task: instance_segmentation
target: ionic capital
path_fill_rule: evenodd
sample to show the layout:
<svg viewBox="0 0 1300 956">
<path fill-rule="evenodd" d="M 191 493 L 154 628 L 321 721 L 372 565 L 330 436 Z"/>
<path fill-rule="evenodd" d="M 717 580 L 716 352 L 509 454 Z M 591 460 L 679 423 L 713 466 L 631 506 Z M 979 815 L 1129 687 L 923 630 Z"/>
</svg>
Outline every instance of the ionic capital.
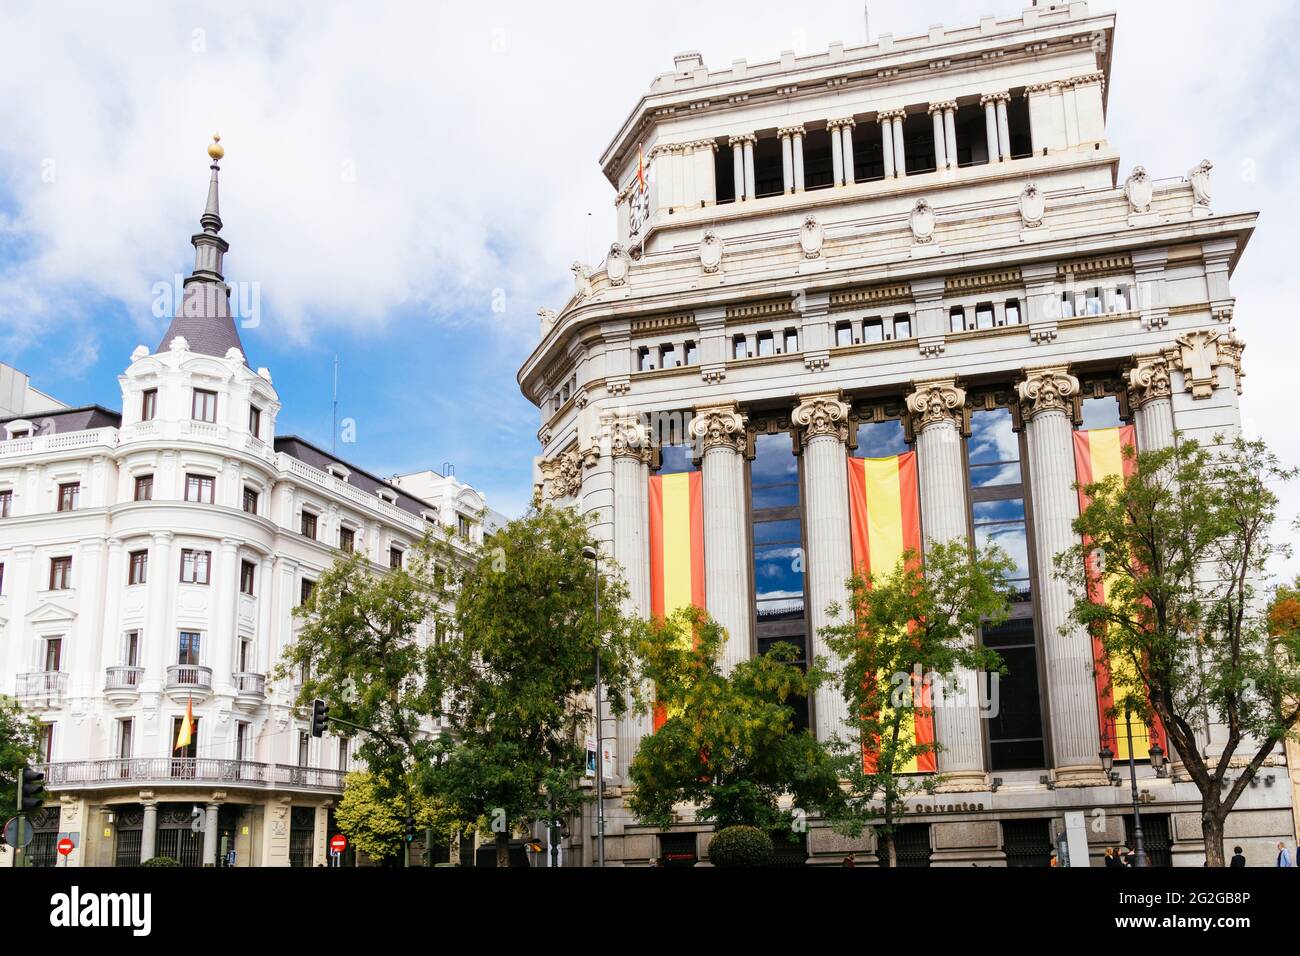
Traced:
<svg viewBox="0 0 1300 956">
<path fill-rule="evenodd" d="M 847 425 L 849 412 L 849 406 L 841 400 L 839 391 L 802 397 L 799 405 L 794 410 L 790 419 L 801 428 L 801 443 L 807 445 L 812 439 L 823 436 L 831 436 L 842 442 L 847 441 L 848 435 Z"/>
<path fill-rule="evenodd" d="M 1004 91 L 982 95 L 979 102 L 982 107 L 990 103 L 995 104 L 999 102 L 1006 102 L 1010 100 L 1010 94 Z"/>
<path fill-rule="evenodd" d="M 715 406 L 697 407 L 690 426 L 690 435 L 697 441 L 701 455 L 715 448 L 723 448 L 739 452 L 746 442 L 745 418 L 740 414 L 734 402 Z"/>
<path fill-rule="evenodd" d="M 1166 357 L 1162 354 L 1136 356 L 1134 366 L 1126 374 L 1130 404 L 1136 409 L 1154 400 L 1171 397 L 1172 392 L 1169 365 Z"/>
<path fill-rule="evenodd" d="M 1025 379 L 1017 384 L 1023 418 L 1028 420 L 1043 412 L 1056 411 L 1068 412 L 1072 404 L 1071 400 L 1079 391 L 1079 380 L 1069 373 L 1067 365 L 1025 368 Z"/>
<path fill-rule="evenodd" d="M 827 121 L 827 129 L 844 128 L 853 129 L 856 125 L 856 120 L 851 117 L 847 117 Z"/>
<path fill-rule="evenodd" d="M 797 135 L 801 136 L 805 135 L 805 129 L 803 125 L 798 124 L 792 126 L 782 127 L 778 129 L 778 135 L 783 138 L 789 136 Z"/>
<path fill-rule="evenodd" d="M 728 144 L 732 146 L 750 144 L 756 142 L 756 136 L 751 133 L 746 134 L 740 134 L 729 137 Z"/>
<path fill-rule="evenodd" d="M 915 391 L 907 395 L 906 404 L 913 417 L 913 427 L 918 432 L 931 425 L 945 423 L 956 423 L 965 403 L 965 390 L 957 386 L 954 378 L 947 378 L 915 382 Z"/>
<path fill-rule="evenodd" d="M 880 111 L 878 115 L 879 122 L 884 123 L 897 119 L 901 120 L 905 119 L 906 114 L 906 110 L 902 108 L 886 110 Z"/>
<path fill-rule="evenodd" d="M 928 108 L 928 112 L 932 114 L 938 112 L 944 112 L 956 109 L 957 105 L 955 101 L 950 100 L 948 101 L 941 101 L 931 102 Z"/>
</svg>

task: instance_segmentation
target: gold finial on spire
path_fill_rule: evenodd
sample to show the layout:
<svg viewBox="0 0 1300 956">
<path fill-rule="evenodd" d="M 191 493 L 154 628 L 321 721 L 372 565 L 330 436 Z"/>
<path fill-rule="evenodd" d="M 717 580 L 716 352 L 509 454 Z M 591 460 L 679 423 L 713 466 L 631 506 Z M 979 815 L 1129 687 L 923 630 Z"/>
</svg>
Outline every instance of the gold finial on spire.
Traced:
<svg viewBox="0 0 1300 956">
<path fill-rule="evenodd" d="M 214 162 L 222 159 L 224 155 L 224 149 L 220 144 L 220 134 L 214 134 L 212 143 L 207 148 L 208 155 Z"/>
</svg>

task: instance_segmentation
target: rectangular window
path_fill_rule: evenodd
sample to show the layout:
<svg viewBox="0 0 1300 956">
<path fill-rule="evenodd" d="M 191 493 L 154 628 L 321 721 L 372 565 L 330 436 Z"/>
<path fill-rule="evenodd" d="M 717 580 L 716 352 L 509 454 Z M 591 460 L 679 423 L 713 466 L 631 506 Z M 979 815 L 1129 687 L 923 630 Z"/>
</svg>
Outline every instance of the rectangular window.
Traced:
<svg viewBox="0 0 1300 956">
<path fill-rule="evenodd" d="M 644 371 L 653 370 L 654 366 L 650 350 L 648 347 L 642 347 L 638 349 L 638 371 Z"/>
<path fill-rule="evenodd" d="M 129 556 L 129 562 L 128 585 L 134 585 L 147 584 L 147 574 L 148 554 L 147 550 L 132 551 Z"/>
<path fill-rule="evenodd" d="M 994 327 L 994 308 L 992 303 L 981 303 L 976 305 L 975 314 L 976 328 L 981 330 L 986 329 L 990 329 Z"/>
<path fill-rule="evenodd" d="M 847 322 L 842 322 L 837 324 L 835 330 L 836 346 L 844 346 L 853 344 L 853 332 L 851 323 Z"/>
<path fill-rule="evenodd" d="M 338 761 L 337 770 L 347 772 L 349 763 L 349 741 L 345 738 L 341 738 L 338 743 Z"/>
<path fill-rule="evenodd" d="M 134 482 L 134 501 L 148 501 L 152 500 L 153 480 L 153 474 L 137 476 Z"/>
<path fill-rule="evenodd" d="M 395 569 L 401 569 L 403 561 L 403 549 L 396 547 L 390 547 L 389 558 L 390 568 Z"/>
<path fill-rule="evenodd" d="M 12 490 L 4 490 L 0 492 L 0 518 L 8 518 L 11 514 L 13 493 Z"/>
<path fill-rule="evenodd" d="M 50 565 L 49 590 L 59 590 L 70 589 L 72 585 L 71 577 L 72 559 L 71 555 L 52 558 Z"/>
<path fill-rule="evenodd" d="M 675 367 L 679 364 L 675 345 L 671 344 L 661 345 L 659 352 L 660 367 L 665 369 Z"/>
<path fill-rule="evenodd" d="M 457 515 L 458 533 L 465 538 L 469 538 L 471 533 L 471 524 L 469 519 L 463 515 Z"/>
<path fill-rule="evenodd" d="M 757 341 L 758 355 L 761 357 L 773 356 L 775 352 L 775 339 L 772 332 L 763 332 L 758 334 Z"/>
<path fill-rule="evenodd" d="M 179 631 L 177 665 L 198 666 L 201 662 L 201 634 L 196 632 Z"/>
<path fill-rule="evenodd" d="M 45 638 L 44 644 L 43 663 L 43 670 L 50 673 L 59 672 L 61 668 L 62 646 L 63 641 L 62 637 Z"/>
<path fill-rule="evenodd" d="M 185 498 L 186 502 L 214 503 L 215 479 L 210 476 L 186 474 Z"/>
<path fill-rule="evenodd" d="M 247 513 L 255 515 L 258 513 L 259 493 L 255 490 L 247 486 L 243 488 L 242 509 Z"/>
<path fill-rule="evenodd" d="M 252 437 L 260 438 L 260 426 L 261 410 L 256 406 L 250 404 L 249 409 L 248 431 Z"/>
<path fill-rule="evenodd" d="M 252 672 L 253 662 L 253 645 L 252 641 L 246 638 L 241 638 L 239 644 L 237 667 L 238 673 L 248 673 Z"/>
<path fill-rule="evenodd" d="M 194 718 L 191 727 L 191 739 L 189 744 L 172 750 L 171 756 L 172 760 L 171 777 L 192 777 L 194 773 L 193 761 L 197 756 L 197 744 L 199 737 L 200 718 Z M 173 718 L 170 742 L 174 744 L 179 736 L 184 717 L 178 716 Z"/>
<path fill-rule="evenodd" d="M 247 561 L 241 561 L 240 592 L 246 595 L 253 596 L 256 576 L 256 566 L 253 562 Z"/>
<path fill-rule="evenodd" d="M 217 407 L 217 393 L 208 390 L 194 389 L 192 403 L 192 418 L 197 421 L 212 423 L 216 423 Z"/>
<path fill-rule="evenodd" d="M 1061 314 L 1062 318 L 1072 318 L 1075 314 L 1075 310 L 1073 297 L 1068 293 L 1062 293 L 1061 310 Z"/>
<path fill-rule="evenodd" d="M 133 720 L 128 718 L 118 720 L 117 749 L 117 757 L 124 760 L 131 758 L 132 752 Z"/>
<path fill-rule="evenodd" d="M 955 332 L 964 331 L 966 327 L 964 311 L 963 307 L 953 307 L 950 311 L 950 331 Z"/>
<path fill-rule="evenodd" d="M 207 585 L 210 581 L 210 573 L 211 551 L 183 549 L 181 553 L 181 569 L 180 582 Z"/>
<path fill-rule="evenodd" d="M 315 582 L 309 579 L 303 578 L 300 583 L 300 604 L 307 605 L 311 602 L 315 588 Z"/>
<path fill-rule="evenodd" d="M 355 549 L 355 533 L 353 529 L 346 527 L 341 527 L 339 534 L 339 549 L 345 553 L 353 553 Z"/>
<path fill-rule="evenodd" d="M 910 338 L 912 335 L 910 314 L 902 313 L 895 316 L 893 322 L 893 336 L 895 340 Z"/>
<path fill-rule="evenodd" d="M 80 486 L 79 482 L 59 484 L 58 493 L 58 511 L 62 512 L 76 510 L 78 506 Z"/>
<path fill-rule="evenodd" d="M 237 723 L 236 734 L 235 751 L 234 758 L 238 761 L 247 761 L 249 758 L 249 741 L 250 737 L 249 728 L 249 722 L 241 721 Z"/>
<path fill-rule="evenodd" d="M 1010 325 L 1016 325 L 1021 323 L 1020 306 L 1018 300 L 1008 300 L 1005 304 L 1005 324 Z"/>
<path fill-rule="evenodd" d="M 862 342 L 866 343 L 881 342 L 885 340 L 884 325 L 882 318 L 874 317 L 864 321 Z"/>
<path fill-rule="evenodd" d="M 51 723 L 41 724 L 40 737 L 40 753 L 43 755 L 45 762 L 52 762 L 54 753 L 53 749 L 54 737 L 54 724 Z"/>
<path fill-rule="evenodd" d="M 139 667 L 141 634 L 140 630 L 131 630 L 126 633 L 123 651 L 124 667 Z"/>
<path fill-rule="evenodd" d="M 141 421 L 151 421 L 156 417 L 157 409 L 157 389 L 147 389 L 142 393 L 141 412 Z"/>
<path fill-rule="evenodd" d="M 684 344 L 684 356 L 685 364 L 689 366 L 694 365 L 698 363 L 698 349 L 697 344 L 693 341 L 686 341 Z"/>
<path fill-rule="evenodd" d="M 799 342 L 798 331 L 795 329 L 786 329 L 783 334 L 784 335 L 783 350 L 785 354 L 799 353 Z"/>
<path fill-rule="evenodd" d="M 315 540 L 317 535 L 317 515 L 304 509 L 301 514 L 300 523 L 300 530 L 302 535 L 308 538 Z"/>
<path fill-rule="evenodd" d="M 309 766 L 310 742 L 310 736 L 308 732 L 300 730 L 298 744 L 298 764 L 301 768 Z"/>
<path fill-rule="evenodd" d="M 733 359 L 743 359 L 748 357 L 747 344 L 745 336 L 741 335 L 733 336 Z"/>
</svg>

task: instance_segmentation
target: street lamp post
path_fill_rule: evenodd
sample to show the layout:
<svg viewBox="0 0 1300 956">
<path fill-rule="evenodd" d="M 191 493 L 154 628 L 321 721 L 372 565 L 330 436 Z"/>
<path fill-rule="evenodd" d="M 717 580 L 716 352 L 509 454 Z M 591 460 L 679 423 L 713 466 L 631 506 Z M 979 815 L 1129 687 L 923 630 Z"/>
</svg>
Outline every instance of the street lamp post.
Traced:
<svg viewBox="0 0 1300 956">
<path fill-rule="evenodd" d="M 1144 845 L 1144 838 L 1141 821 L 1139 793 L 1137 784 L 1131 721 L 1131 708 L 1126 701 L 1125 710 L 1125 719 L 1132 806 L 1134 818 L 1134 829 L 1133 836 L 1136 859 L 1135 866 L 1145 868 L 1149 866 L 1148 860 Z M 1150 747 L 1150 759 L 1153 769 L 1160 775 L 1164 755 L 1157 743 Z M 1100 755 L 1105 773 L 1109 774 L 1113 766 L 1114 755 L 1108 746 L 1103 745 Z"/>
<path fill-rule="evenodd" d="M 603 783 L 603 733 L 601 665 L 601 643 L 599 630 L 600 620 L 600 597 L 599 552 L 595 547 L 585 547 L 582 556 L 593 561 L 596 579 L 595 584 L 595 621 L 597 629 L 595 655 L 595 701 L 596 747 L 597 831 L 597 866 L 603 868 L 605 864 L 604 790 Z"/>
</svg>

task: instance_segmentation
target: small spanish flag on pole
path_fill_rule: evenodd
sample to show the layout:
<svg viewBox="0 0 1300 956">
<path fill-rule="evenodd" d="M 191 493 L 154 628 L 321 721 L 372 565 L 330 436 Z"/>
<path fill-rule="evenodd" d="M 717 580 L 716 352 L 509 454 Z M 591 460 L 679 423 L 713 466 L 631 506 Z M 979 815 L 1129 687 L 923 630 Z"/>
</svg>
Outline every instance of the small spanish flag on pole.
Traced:
<svg viewBox="0 0 1300 956">
<path fill-rule="evenodd" d="M 644 191 L 646 187 L 645 176 L 645 166 L 642 146 L 638 143 L 638 159 L 637 176 L 640 191 Z"/>
<path fill-rule="evenodd" d="M 180 725 L 174 748 L 176 750 L 189 746 L 192 741 L 192 737 L 194 721 L 192 710 L 192 696 L 187 702 L 187 708 L 185 716 Z"/>
</svg>

